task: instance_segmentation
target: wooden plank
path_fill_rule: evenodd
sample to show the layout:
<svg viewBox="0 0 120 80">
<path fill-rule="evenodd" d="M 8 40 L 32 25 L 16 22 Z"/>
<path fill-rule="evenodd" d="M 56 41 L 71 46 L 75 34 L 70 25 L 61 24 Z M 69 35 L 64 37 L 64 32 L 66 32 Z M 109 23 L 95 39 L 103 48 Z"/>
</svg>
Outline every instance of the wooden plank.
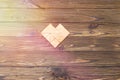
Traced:
<svg viewBox="0 0 120 80">
<path fill-rule="evenodd" d="M 120 15 L 119 14 L 120 10 L 118 9 L 109 9 L 111 10 L 107 9 L 108 10 L 104 9 L 98 9 L 100 10 L 96 9 L 64 9 L 66 10 L 60 9 L 51 9 L 47 10 L 39 9 L 18 9 L 20 10 L 16 9 L 1 9 L 0 22 L 51 22 L 49 23 L 56 22 L 60 22 L 58 23 L 67 22 L 92 22 L 113 23 L 119 23 L 120 21 L 120 17 L 119 19 Z M 113 16 L 114 14 L 114 18 Z"/>
<path fill-rule="evenodd" d="M 0 50 L 5 51 L 5 50 L 7 51 L 11 50 L 15 51 L 18 50 L 29 51 L 36 50 L 47 51 L 45 50 L 50 51 L 55 51 L 56 49 L 64 51 L 120 51 L 120 37 L 109 37 L 105 36 L 107 37 L 93 36 L 68 36 L 57 48 L 53 48 L 53 46 L 42 36 L 29 36 L 31 37 L 18 36 L 14 37 L 10 36 L 5 36 L 7 37 L 0 37 Z"/>
<path fill-rule="evenodd" d="M 119 45 L 120 41 L 120 37 L 101 37 L 97 36 L 93 37 L 87 37 L 89 36 L 85 37 L 74 36 L 70 36 L 62 42 L 59 46 L 59 48 L 64 50 L 67 51 L 119 51 L 120 49 L 120 43 Z"/>
<path fill-rule="evenodd" d="M 101 76 L 99 75 L 104 76 L 102 75 L 111 76 L 109 75 L 115 76 L 119 75 L 120 72 L 119 71 L 120 67 L 66 67 L 69 71 L 71 76 L 76 76 L 80 78 L 79 76 L 89 76 L 87 75 L 91 76 L 96 75 L 97 76 Z M 24 68 L 16 67 L 4 67 L 6 68 L 2 67 L 0 69 L 1 70 L 0 74 L 3 74 L 9 76 L 16 76 L 14 75 L 21 76 L 30 76 L 30 75 L 38 77 L 37 76 L 47 75 L 45 76 L 52 77 L 48 75 L 47 74 L 47 73 L 49 69 L 46 68 L 48 67 L 38 67 L 30 68 L 26 68 L 22 67 Z M 30 72 L 32 73 L 29 73 Z"/>
<path fill-rule="evenodd" d="M 107 68 L 111 67 L 110 68 L 118 67 L 119 69 L 120 65 L 120 55 L 118 50 L 118 52 L 112 51 L 98 51 L 100 52 L 96 51 L 71 51 L 67 52 L 59 51 L 36 51 L 38 50 L 30 51 L 24 51 L 20 50 L 22 51 L 1 51 L 0 62 L 0 67 L 11 67 L 28 68 L 34 68 L 34 67 L 38 68 L 43 66 L 43 67 L 52 66 L 62 66 L 75 67 L 79 67 L 77 68 L 82 67 L 80 68 L 85 67 L 90 67 Z M 51 64 L 52 63 L 54 64 Z"/>
<path fill-rule="evenodd" d="M 76 77 L 80 78 L 76 80 L 83 79 L 88 79 L 86 80 L 96 79 L 108 79 L 110 80 L 115 79 L 119 79 L 120 69 L 119 64 L 120 56 L 119 52 L 82 52 L 49 52 L 45 51 L 45 52 L 38 51 L 33 51 L 25 52 L 26 51 L 20 52 L 22 53 L 16 51 L 16 52 L 10 52 L 5 51 L 7 52 L 2 52 L 0 58 L 0 74 L 3 76 L 5 76 L 5 79 L 15 79 L 15 78 L 19 79 L 24 78 L 23 80 L 25 79 L 32 78 L 33 80 L 40 77 L 52 77 L 48 75 L 49 68 L 47 67 L 52 67 L 56 66 L 64 67 L 69 71 L 70 75 L 72 78 Z M 50 63 L 52 62 L 53 64 L 49 65 L 47 64 L 46 66 L 46 63 Z M 63 63 L 61 62 L 63 61 L 65 62 Z M 63 58 L 65 59 L 63 60 L 60 59 L 64 59 Z M 66 58 L 68 60 L 65 60 Z M 72 65 L 73 63 L 74 65 L 74 66 Z M 69 61 L 68 59 L 69 57 Z M 33 53 L 34 52 L 34 55 Z M 44 60 L 45 59 L 47 60 Z M 88 61 L 85 61 L 86 60 Z M 56 64 L 57 62 L 57 65 Z M 23 77 L 20 77 L 21 76 Z M 81 76 L 83 77 L 80 77 Z"/>
<path fill-rule="evenodd" d="M 84 9 L 82 8 L 87 9 L 102 9 L 100 8 L 108 9 L 106 8 L 111 9 L 113 9 L 120 8 L 120 1 L 118 0 L 112 0 L 106 1 L 108 0 L 101 0 L 103 1 L 99 0 L 91 0 L 93 1 L 85 0 L 80 1 L 82 0 L 73 0 L 75 1 L 71 0 L 63 0 L 65 1 L 61 0 L 57 1 L 58 0 L 51 0 L 53 1 L 49 0 L 45 0 L 47 1 L 41 0 L 18 0 L 20 1 L 12 0 L 1 0 L 0 3 L 0 7 L 3 8 L 39 8 L 48 9 L 52 8 L 57 9 L 64 8 L 62 9 L 75 8 L 73 9 L 77 8 L 81 9 L 80 8 Z"/>
<path fill-rule="evenodd" d="M 119 34 L 120 30 L 120 24 L 104 23 L 95 23 L 92 22 L 88 23 L 60 23 L 70 32 L 70 36 L 76 36 L 80 37 L 87 36 L 93 36 L 108 37 L 119 37 L 120 33 Z M 10 22 L 8 23 L 0 23 L 1 28 L 0 29 L 0 36 L 16 36 L 20 33 L 24 33 L 28 34 L 32 32 L 37 33 L 32 35 L 34 36 L 41 36 L 41 32 L 51 23 L 47 23 L 31 22 L 32 23 L 28 22 L 22 23 L 14 22 L 16 23 L 12 22 L 10 24 Z M 92 24 L 98 24 L 98 27 L 94 28 L 90 28 L 91 23 Z M 52 23 L 55 28 L 59 23 Z M 92 34 L 91 32 L 92 30 Z"/>
<path fill-rule="evenodd" d="M 118 66 L 119 68 L 119 61 L 120 57 L 119 53 L 120 53 L 119 51 L 72 51 L 68 52 L 70 54 L 71 52 L 74 56 L 75 54 L 74 59 L 79 60 L 78 62 L 82 63 L 82 59 L 84 60 L 88 60 L 88 62 L 83 62 L 84 63 L 80 65 L 83 65 L 85 64 L 87 66 L 104 66 L 102 67 L 108 66 L 112 66 L 110 67 L 116 66 L 117 67 Z"/>
<path fill-rule="evenodd" d="M 42 8 L 46 7 L 49 8 L 120 8 L 118 5 L 119 5 L 120 1 L 119 0 L 113 1 L 114 0 L 109 1 L 103 0 L 104 1 L 99 0 L 95 1 L 97 0 L 88 1 L 90 0 L 81 0 L 83 1 L 79 0 L 73 0 L 75 1 L 71 0 L 63 0 L 65 1 L 61 0 L 58 1 L 54 0 L 55 1 L 47 0 L 48 1 L 40 0 L 33 0 L 35 1 L 31 0 L 31 2 L 35 3 L 41 7 Z"/>
<path fill-rule="evenodd" d="M 79 79 L 73 77 L 72 80 L 80 80 L 78 79 L 87 80 L 104 80 L 105 79 L 112 80 L 116 79 L 114 80 L 119 80 L 120 79 L 118 74 L 118 76 L 110 75 L 112 76 L 104 76 L 106 75 L 100 76 L 87 76 L 89 75 L 86 76 L 82 75 L 82 77 L 81 75 Z M 28 76 L 24 75 L 16 75 L 18 76 L 14 75 L 12 76 L 8 76 L 4 77 L 4 79 L 9 80 L 9 79 L 13 79 L 16 80 L 14 79 L 23 80 L 37 80 L 38 79 L 39 80 L 45 77 L 37 75 L 26 75 Z M 44 79 L 49 80 L 48 78 L 51 78 L 49 77 Z"/>
</svg>

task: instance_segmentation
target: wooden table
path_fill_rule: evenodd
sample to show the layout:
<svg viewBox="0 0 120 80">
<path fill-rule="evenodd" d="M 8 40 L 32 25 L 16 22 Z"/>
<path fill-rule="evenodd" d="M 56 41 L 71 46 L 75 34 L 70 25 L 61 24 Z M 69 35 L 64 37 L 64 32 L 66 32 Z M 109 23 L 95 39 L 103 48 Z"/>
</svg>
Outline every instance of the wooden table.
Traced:
<svg viewBox="0 0 120 80">
<path fill-rule="evenodd" d="M 4 27 L 0 29 L 0 80 L 42 80 L 43 77 L 45 77 L 45 80 L 50 80 L 48 79 L 52 76 L 48 76 L 47 71 L 49 70 L 48 67 L 53 66 L 59 66 L 67 68 L 73 80 L 120 80 L 120 0 L 18 0 L 20 1 L 12 0 L 0 0 L 0 27 Z M 45 38 L 41 35 L 41 31 L 51 22 L 55 27 L 60 23 L 71 33 L 57 48 L 53 48 Z M 20 32 L 25 29 L 29 32 L 24 34 L 30 34 L 29 30 L 35 32 L 32 36 L 28 36 L 24 37 L 18 36 L 18 32 Z"/>
</svg>

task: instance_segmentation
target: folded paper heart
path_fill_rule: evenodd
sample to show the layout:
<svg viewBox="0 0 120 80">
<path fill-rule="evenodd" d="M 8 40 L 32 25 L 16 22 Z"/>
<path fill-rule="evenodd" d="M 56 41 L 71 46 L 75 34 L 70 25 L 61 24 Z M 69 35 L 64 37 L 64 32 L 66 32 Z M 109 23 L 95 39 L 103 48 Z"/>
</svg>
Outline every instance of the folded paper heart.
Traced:
<svg viewBox="0 0 120 80">
<path fill-rule="evenodd" d="M 50 24 L 41 32 L 42 36 L 43 36 L 50 42 L 53 47 L 57 47 L 70 33 L 66 30 L 62 24 L 59 24 L 56 28 L 51 24 Z"/>
</svg>

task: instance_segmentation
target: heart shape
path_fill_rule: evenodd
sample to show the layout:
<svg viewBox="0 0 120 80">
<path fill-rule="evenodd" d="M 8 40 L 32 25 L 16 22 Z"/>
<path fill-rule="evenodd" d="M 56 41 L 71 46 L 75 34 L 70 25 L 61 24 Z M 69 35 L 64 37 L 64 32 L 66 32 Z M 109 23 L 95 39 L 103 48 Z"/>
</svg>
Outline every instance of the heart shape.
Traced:
<svg viewBox="0 0 120 80">
<path fill-rule="evenodd" d="M 41 33 L 51 44 L 53 47 L 57 47 L 70 33 L 66 30 L 62 24 L 59 24 L 56 28 L 51 24 L 49 24 Z"/>
</svg>

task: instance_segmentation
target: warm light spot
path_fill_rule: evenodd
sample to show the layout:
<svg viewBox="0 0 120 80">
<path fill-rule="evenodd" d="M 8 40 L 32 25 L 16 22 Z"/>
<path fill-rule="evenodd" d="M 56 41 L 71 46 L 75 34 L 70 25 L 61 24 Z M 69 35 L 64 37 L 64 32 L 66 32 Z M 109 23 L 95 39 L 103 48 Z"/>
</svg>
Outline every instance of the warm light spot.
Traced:
<svg viewBox="0 0 120 80">
<path fill-rule="evenodd" d="M 22 27 L 13 27 L 15 26 L 12 27 L 8 25 L 9 26 L 0 26 L 0 36 L 16 36 L 23 33 L 25 30 L 26 29 L 28 28 Z"/>
<path fill-rule="evenodd" d="M 31 2 L 31 0 L 0 0 L 0 7 L 7 8 L 39 8 Z"/>
</svg>

